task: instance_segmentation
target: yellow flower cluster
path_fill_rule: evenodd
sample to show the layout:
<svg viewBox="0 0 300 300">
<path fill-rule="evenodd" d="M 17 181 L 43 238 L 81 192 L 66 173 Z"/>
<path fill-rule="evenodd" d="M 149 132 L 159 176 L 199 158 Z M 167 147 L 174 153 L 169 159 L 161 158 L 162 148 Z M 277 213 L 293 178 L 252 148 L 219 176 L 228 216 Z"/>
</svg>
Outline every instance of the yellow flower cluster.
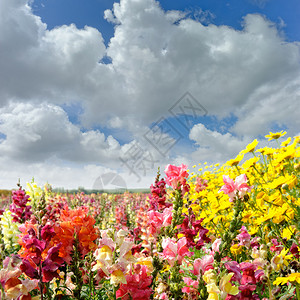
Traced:
<svg viewBox="0 0 300 300">
<path fill-rule="evenodd" d="M 246 174 L 248 180 L 248 184 L 253 187 L 249 198 L 245 204 L 245 208 L 243 212 L 243 222 L 251 235 L 260 232 L 266 232 L 274 231 L 282 238 L 292 238 L 296 233 L 295 228 L 299 228 L 298 215 L 296 216 L 297 208 L 300 204 L 299 193 L 299 175 L 300 165 L 299 163 L 300 151 L 299 145 L 300 137 L 296 135 L 293 139 L 289 138 L 276 147 L 266 147 L 255 150 L 258 144 L 257 139 L 251 143 L 234 159 L 212 170 L 206 170 L 201 174 L 194 174 L 190 179 L 190 196 L 191 206 L 197 218 L 204 218 L 203 224 L 213 233 L 218 236 L 228 227 L 233 215 L 232 209 L 233 203 L 228 201 L 228 195 L 218 192 L 223 184 L 223 175 L 227 175 L 231 178 L 235 178 L 241 174 Z M 199 176 L 208 181 L 206 189 L 196 192 L 196 184 L 195 177 Z M 270 140 L 276 140 L 284 135 L 286 132 L 272 133 L 266 136 Z M 245 155 L 253 155 L 245 160 Z M 280 230 L 275 226 L 280 223 Z M 266 241 L 268 241 L 268 237 L 266 233 Z M 231 250 L 238 251 L 238 248 Z"/>
</svg>

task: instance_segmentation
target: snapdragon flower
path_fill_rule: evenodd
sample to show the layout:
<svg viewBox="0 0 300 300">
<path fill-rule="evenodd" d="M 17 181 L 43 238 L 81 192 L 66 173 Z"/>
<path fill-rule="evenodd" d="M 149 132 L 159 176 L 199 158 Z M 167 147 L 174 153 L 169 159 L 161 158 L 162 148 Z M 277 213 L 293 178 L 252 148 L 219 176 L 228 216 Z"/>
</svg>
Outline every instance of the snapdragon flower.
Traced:
<svg viewBox="0 0 300 300">
<path fill-rule="evenodd" d="M 13 222 L 13 216 L 11 212 L 7 208 L 2 215 L 0 220 L 1 230 L 2 228 L 3 239 L 2 237 L 5 247 L 5 249 L 10 252 L 17 249 L 19 245 L 18 242 L 18 235 L 20 232 L 18 228 L 19 224 L 15 222 Z"/>
<path fill-rule="evenodd" d="M 220 192 L 222 191 L 229 196 L 230 200 L 230 202 L 233 202 L 238 196 L 241 200 L 242 199 L 246 193 L 251 191 L 252 187 L 248 186 L 247 183 L 248 180 L 245 174 L 236 177 L 235 181 L 228 176 L 227 175 L 223 175 L 223 180 L 225 184 L 223 185 L 219 191 Z"/>
</svg>

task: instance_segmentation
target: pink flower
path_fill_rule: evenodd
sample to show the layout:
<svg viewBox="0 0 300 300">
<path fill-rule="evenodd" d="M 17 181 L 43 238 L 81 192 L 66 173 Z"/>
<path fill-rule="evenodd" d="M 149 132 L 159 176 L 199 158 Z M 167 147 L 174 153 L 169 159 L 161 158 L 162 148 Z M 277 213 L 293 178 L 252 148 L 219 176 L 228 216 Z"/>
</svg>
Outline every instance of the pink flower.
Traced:
<svg viewBox="0 0 300 300">
<path fill-rule="evenodd" d="M 198 177 L 197 176 L 196 183 L 195 191 L 198 192 L 205 190 L 207 186 L 208 181 L 203 179 L 204 178 Z"/>
<path fill-rule="evenodd" d="M 230 201 L 231 199 L 232 201 L 235 196 L 236 187 L 234 181 L 229 176 L 225 175 L 223 175 L 223 183 L 224 181 L 225 185 L 223 185 L 219 191 L 220 192 L 222 191 L 230 197 Z"/>
<path fill-rule="evenodd" d="M 203 274 L 207 271 L 214 268 L 213 265 L 214 261 L 214 257 L 211 255 L 205 255 L 200 259 L 201 258 L 197 258 L 194 262 L 194 267 L 193 274 L 197 276 L 197 275 L 201 275 L 201 273 Z"/>
<path fill-rule="evenodd" d="M 150 225 L 149 230 L 152 235 L 156 236 L 160 231 L 160 227 L 161 229 L 163 221 L 162 218 L 162 214 L 159 212 L 152 210 L 148 212 L 148 217 L 150 221 Z"/>
<path fill-rule="evenodd" d="M 222 242 L 222 239 L 221 238 L 217 238 L 213 243 L 212 245 L 212 249 L 213 253 L 219 252 L 219 248 Z"/>
<path fill-rule="evenodd" d="M 155 236 L 159 233 L 162 226 L 166 226 L 171 225 L 172 219 L 172 207 L 168 207 L 170 208 L 165 208 L 163 212 L 161 213 L 157 211 L 152 210 L 148 212 L 148 216 L 150 224 L 149 230 L 151 234 Z"/>
<path fill-rule="evenodd" d="M 243 245 L 247 247 L 248 249 L 250 246 L 251 235 L 248 232 L 245 226 L 242 226 L 240 230 L 240 234 L 236 236 L 238 237 L 236 238 L 240 241 L 239 245 Z"/>
<path fill-rule="evenodd" d="M 239 175 L 241 176 L 236 177 L 235 182 L 236 188 L 239 192 L 239 197 L 242 198 L 246 193 L 251 191 L 252 187 L 248 186 L 247 183 L 247 178 L 245 174 Z"/>
<path fill-rule="evenodd" d="M 247 262 L 244 262 L 240 263 L 240 268 L 243 273 L 242 277 L 241 282 L 242 285 L 251 284 L 256 284 L 256 280 L 255 275 L 256 266 L 254 264 Z"/>
<path fill-rule="evenodd" d="M 132 273 L 128 275 L 126 275 L 126 280 L 127 284 L 120 283 L 120 288 L 119 288 L 116 293 L 117 298 L 122 298 L 123 300 L 132 299 L 141 300 L 145 300 L 150 299 L 150 295 L 152 294 L 152 290 L 150 287 L 152 280 L 152 276 L 147 275 L 147 268 L 145 265 L 139 266 L 141 265 L 137 265 L 135 268 L 134 272 L 130 272 Z"/>
<path fill-rule="evenodd" d="M 186 286 L 182 288 L 182 292 L 185 293 L 187 293 L 189 295 L 189 299 L 198 299 L 199 292 L 197 291 L 198 285 L 199 287 L 199 282 L 196 280 L 192 280 L 192 278 L 188 277 L 183 277 L 183 280 L 186 285 Z"/>
<path fill-rule="evenodd" d="M 247 186 L 247 178 L 245 174 L 236 177 L 235 181 L 228 176 L 227 175 L 223 175 L 223 180 L 224 184 L 219 191 L 220 192 L 222 191 L 229 196 L 230 200 L 232 203 L 237 196 L 241 198 L 248 192 L 250 192 L 252 187 Z"/>
<path fill-rule="evenodd" d="M 169 238 L 163 240 L 162 243 L 163 251 L 162 255 L 164 259 L 168 260 L 169 264 L 172 266 L 174 265 L 176 261 L 180 264 L 181 264 L 184 257 L 186 256 L 190 256 L 194 253 L 188 251 L 187 242 L 187 238 L 183 237 L 179 239 L 177 243 Z"/>
<path fill-rule="evenodd" d="M 186 179 L 189 175 L 186 170 L 187 170 L 187 166 L 183 164 L 182 165 L 178 167 L 170 164 L 166 166 L 165 170 L 166 176 L 165 180 L 167 184 L 173 188 L 174 190 L 181 189 L 185 192 L 188 190 L 187 186 Z"/>
<path fill-rule="evenodd" d="M 172 219 L 172 207 L 168 207 L 170 208 L 165 208 L 162 214 L 163 224 L 161 225 L 166 226 L 171 225 Z"/>
<path fill-rule="evenodd" d="M 160 300 L 168 300 L 169 298 L 166 293 L 167 292 L 163 292 L 159 297 Z"/>
</svg>

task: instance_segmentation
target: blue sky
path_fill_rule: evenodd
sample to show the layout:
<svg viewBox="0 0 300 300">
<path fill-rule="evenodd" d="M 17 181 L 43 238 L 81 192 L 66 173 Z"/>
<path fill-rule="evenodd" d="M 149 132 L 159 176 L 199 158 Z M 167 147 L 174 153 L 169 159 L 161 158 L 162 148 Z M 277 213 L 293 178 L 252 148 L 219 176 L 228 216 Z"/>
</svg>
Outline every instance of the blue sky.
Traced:
<svg viewBox="0 0 300 300">
<path fill-rule="evenodd" d="M 200 1 L 192 0 L 181 0 L 179 1 L 169 0 L 159 2 L 161 6 L 164 10 L 173 10 L 190 11 L 190 16 L 196 17 L 198 12 L 202 10 L 211 13 L 210 21 L 217 25 L 226 25 L 240 30 L 242 19 L 246 14 L 258 13 L 264 15 L 270 20 L 280 26 L 281 19 L 284 23 L 284 32 L 288 41 L 300 41 L 300 23 L 299 19 L 300 7 L 300 2 L 296 0 L 289 0 L 288 2 L 284 0 L 271 0 L 267 1 L 263 0 L 234 0 L 229 1 L 211 0 L 210 1 L 204 0 Z M 43 21 L 47 24 L 49 29 L 66 24 L 75 23 L 80 29 L 86 25 L 97 28 L 102 34 L 107 44 L 114 33 L 113 25 L 107 22 L 103 17 L 104 10 L 112 8 L 113 3 L 120 1 L 102 0 L 91 0 L 87 1 L 71 0 L 35 0 L 33 5 L 34 11 L 37 15 L 41 16 Z"/>
<path fill-rule="evenodd" d="M 213 24 L 230 26 L 239 30 L 243 27 L 241 25 L 243 17 L 247 14 L 252 14 L 257 13 L 265 16 L 280 27 L 281 19 L 284 23 L 284 32 L 288 41 L 299 41 L 300 37 L 300 23 L 299 19 L 300 7 L 300 2 L 296 0 L 289 0 L 289 2 L 282 0 L 271 0 L 267 1 L 263 0 L 233 0 L 229 1 L 211 0 L 209 1 L 205 0 L 199 1 L 193 0 L 177 1 L 170 0 L 158 2 L 164 10 L 172 10 L 189 11 L 191 17 L 196 18 L 199 11 L 210 12 L 210 20 Z M 49 29 L 66 24 L 75 23 L 79 29 L 87 25 L 97 28 L 102 34 L 106 45 L 114 33 L 113 25 L 107 22 L 103 17 L 104 10 L 112 8 L 113 3 L 120 1 L 102 0 L 91 0 L 87 1 L 71 0 L 35 0 L 33 4 L 33 11 L 42 18 L 43 21 L 47 24 Z"/>
<path fill-rule="evenodd" d="M 128 187 L 148 187 L 153 181 L 158 165 L 162 170 L 167 163 L 192 165 L 205 162 L 222 163 L 234 157 L 254 138 L 258 138 L 261 147 L 268 145 L 263 136 L 271 131 L 286 130 L 290 136 L 299 135 L 300 71 L 300 1 L 266 0 L 199 1 L 109 0 L 24 0 L 18 1 L 2 0 L 0 9 L 0 49 L 0 155 L 2 188 L 13 188 L 19 177 L 23 185 L 34 176 L 41 184 L 47 182 L 67 188 L 82 186 L 90 189 L 98 177 L 104 174 L 118 172 Z"/>
</svg>

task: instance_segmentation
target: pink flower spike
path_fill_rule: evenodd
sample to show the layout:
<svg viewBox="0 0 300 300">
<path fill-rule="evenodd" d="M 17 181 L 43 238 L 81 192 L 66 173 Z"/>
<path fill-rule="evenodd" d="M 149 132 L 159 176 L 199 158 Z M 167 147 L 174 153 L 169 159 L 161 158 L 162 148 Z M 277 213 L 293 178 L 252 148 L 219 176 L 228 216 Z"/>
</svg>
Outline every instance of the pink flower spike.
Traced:
<svg viewBox="0 0 300 300">
<path fill-rule="evenodd" d="M 201 258 L 197 258 L 194 262 L 194 267 L 193 274 L 197 276 L 197 275 L 203 274 L 207 271 L 214 268 L 213 265 L 214 261 L 214 257 L 211 255 L 205 255 Z"/>
<path fill-rule="evenodd" d="M 251 191 L 252 187 L 248 186 L 247 182 L 247 178 L 245 174 L 243 174 L 236 177 L 235 181 L 228 176 L 227 175 L 223 175 L 223 180 L 224 184 L 219 191 L 220 192 L 222 191 L 229 196 L 230 200 L 232 203 L 237 196 L 238 195 L 241 199 L 246 193 Z"/>
<path fill-rule="evenodd" d="M 179 167 L 172 165 L 168 164 L 165 169 L 166 176 L 165 180 L 167 184 L 173 188 L 175 190 L 179 188 L 183 185 L 185 186 L 186 184 L 186 180 L 185 180 L 188 176 L 189 175 L 186 170 L 187 170 L 187 166 L 183 164 L 182 163 Z"/>
<path fill-rule="evenodd" d="M 236 189 L 234 181 L 228 176 L 227 175 L 223 175 L 223 182 L 225 183 L 221 188 L 219 191 L 220 192 L 222 191 L 230 197 L 230 201 L 232 202 L 235 196 L 235 191 Z"/>
<path fill-rule="evenodd" d="M 246 193 L 251 191 L 252 187 L 248 186 L 247 183 L 247 178 L 245 174 L 239 175 L 241 176 L 236 177 L 235 182 L 236 188 L 239 192 L 239 197 L 241 197 L 242 198 Z"/>
</svg>

